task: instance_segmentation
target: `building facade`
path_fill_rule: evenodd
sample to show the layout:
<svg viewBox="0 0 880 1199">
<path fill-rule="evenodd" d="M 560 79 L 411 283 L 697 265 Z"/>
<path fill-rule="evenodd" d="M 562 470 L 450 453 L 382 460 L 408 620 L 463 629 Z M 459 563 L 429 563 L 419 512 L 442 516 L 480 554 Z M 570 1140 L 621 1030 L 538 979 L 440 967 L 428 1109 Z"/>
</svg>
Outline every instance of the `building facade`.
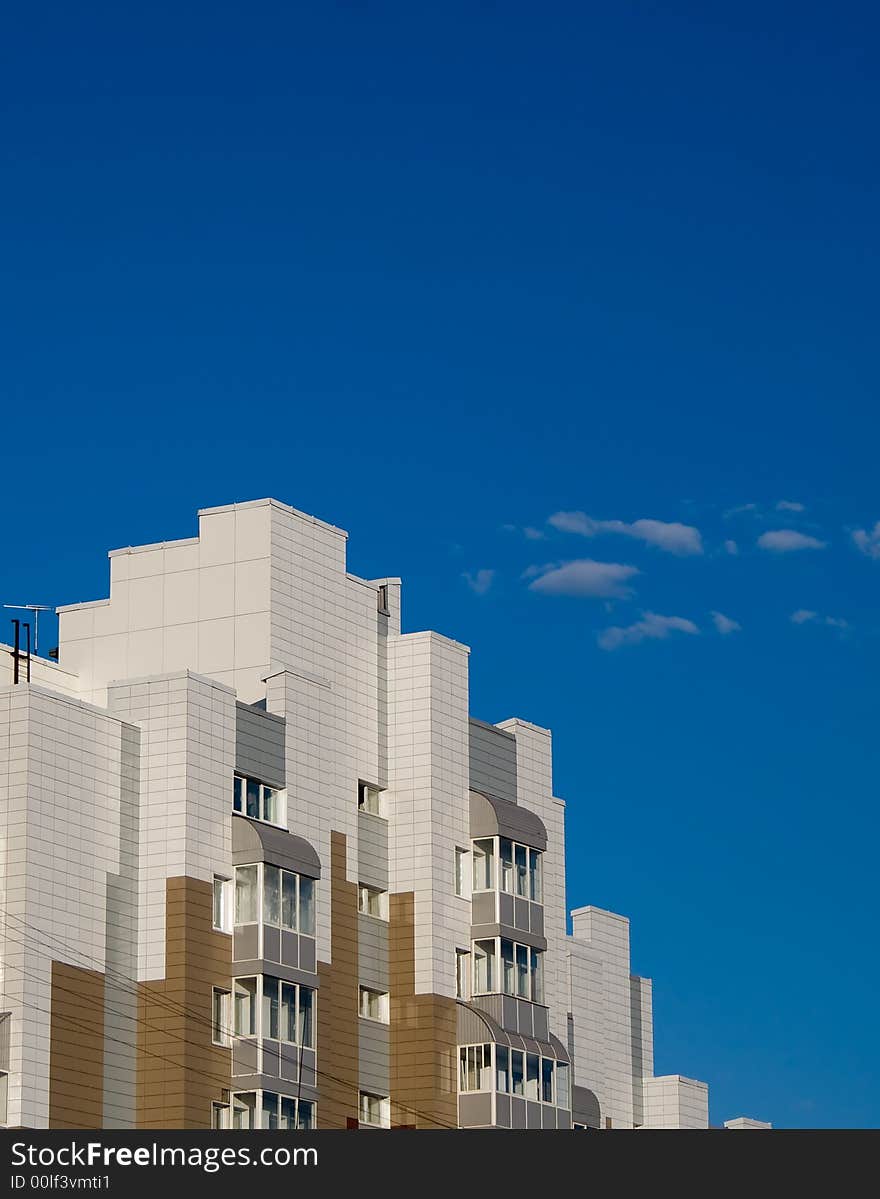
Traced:
<svg viewBox="0 0 880 1199">
<path fill-rule="evenodd" d="M 628 920 L 593 907 L 578 908 L 566 921 L 564 802 L 553 794 L 550 732 L 519 719 L 491 725 L 469 717 L 467 647 L 434 632 L 401 633 L 399 578 L 361 579 L 346 572 L 346 533 L 272 499 L 200 511 L 197 538 L 111 551 L 109 598 L 60 608 L 58 660 L 33 658 L 17 670 L 8 646 L 0 662 L 0 1124 L 33 1128 L 707 1128 L 707 1084 L 678 1076 L 654 1077 L 651 981 L 630 974 Z M 758 1127 L 743 1116 L 730 1126 Z"/>
</svg>

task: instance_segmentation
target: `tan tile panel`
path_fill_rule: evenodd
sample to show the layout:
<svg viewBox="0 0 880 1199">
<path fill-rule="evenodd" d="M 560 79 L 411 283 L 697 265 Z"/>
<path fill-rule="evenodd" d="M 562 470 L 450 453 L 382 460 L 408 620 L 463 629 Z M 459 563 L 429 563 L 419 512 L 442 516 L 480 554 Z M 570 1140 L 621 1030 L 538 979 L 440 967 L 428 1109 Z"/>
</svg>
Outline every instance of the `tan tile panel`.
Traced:
<svg viewBox="0 0 880 1199">
<path fill-rule="evenodd" d="M 345 1128 L 358 1114 L 358 957 L 357 922 L 357 886 L 346 878 L 346 837 L 331 831 L 331 933 L 332 963 L 318 962 L 319 987 L 317 1026 L 317 1056 L 320 1099 L 318 1105 L 318 1125 L 322 1128 Z"/>
<path fill-rule="evenodd" d="M 139 986 L 138 1023 L 138 1126 L 148 1128 L 210 1128 L 211 1101 L 220 1101 L 231 1084 L 230 1050 L 211 1044 L 211 1013 L 212 987 L 231 987 L 231 937 L 212 929 L 212 884 L 183 876 L 166 881 L 166 978 Z"/>
<path fill-rule="evenodd" d="M 103 1111 L 104 1021 L 104 977 L 102 973 L 84 969 L 53 961 L 51 975 L 50 1051 L 49 1072 L 49 1128 L 96 1129 L 102 1127 Z"/>
<path fill-rule="evenodd" d="M 413 892 L 393 894 L 390 898 L 389 956 L 390 986 L 392 1125 L 414 1125 L 420 1129 L 457 1127 L 457 1097 L 455 1073 L 456 1036 L 455 1000 L 434 994 L 415 994 L 415 929 Z"/>
</svg>

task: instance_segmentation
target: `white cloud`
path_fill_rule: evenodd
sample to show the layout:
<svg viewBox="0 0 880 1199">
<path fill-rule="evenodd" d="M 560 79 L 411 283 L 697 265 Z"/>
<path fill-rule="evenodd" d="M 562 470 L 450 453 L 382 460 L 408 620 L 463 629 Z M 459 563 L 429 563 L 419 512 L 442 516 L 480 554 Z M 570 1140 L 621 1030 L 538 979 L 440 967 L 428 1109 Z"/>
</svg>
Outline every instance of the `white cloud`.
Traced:
<svg viewBox="0 0 880 1199">
<path fill-rule="evenodd" d="M 758 538 L 757 545 L 763 549 L 782 553 L 810 549 L 824 549 L 827 543 L 809 535 L 790 529 L 781 529 L 766 532 Z"/>
<path fill-rule="evenodd" d="M 805 511 L 805 505 L 799 502 L 784 500 L 780 500 L 776 505 L 776 511 L 788 511 L 800 513 Z"/>
<path fill-rule="evenodd" d="M 625 585 L 627 580 L 640 573 L 636 567 L 628 565 L 595 561 L 590 559 L 580 559 L 558 564 L 549 564 L 543 567 L 529 567 L 523 576 L 534 578 L 528 587 L 532 590 L 547 594 L 596 597 L 601 598 L 628 598 L 632 593 L 632 589 Z"/>
<path fill-rule="evenodd" d="M 541 530 L 531 527 L 525 527 L 523 530 L 524 535 L 527 540 L 541 540 L 545 538 L 545 533 Z"/>
<path fill-rule="evenodd" d="M 790 617 L 790 622 L 797 624 L 803 624 L 815 620 L 818 615 L 814 610 L 800 609 L 792 613 Z"/>
<path fill-rule="evenodd" d="M 750 513 L 757 513 L 758 509 L 758 503 L 747 503 L 727 509 L 722 516 L 727 519 L 735 516 Z"/>
<path fill-rule="evenodd" d="M 855 545 L 867 556 L 873 559 L 880 559 L 880 521 L 878 521 L 872 530 L 858 529 L 852 532 L 852 539 Z"/>
<path fill-rule="evenodd" d="M 642 619 L 629 626 L 624 627 L 612 626 L 602 631 L 597 638 L 600 648 L 611 651 L 625 645 L 635 645 L 647 639 L 667 639 L 672 632 L 680 632 L 692 635 L 699 634 L 699 629 L 695 623 L 685 618 L 661 615 L 648 611 L 643 613 Z"/>
<path fill-rule="evenodd" d="M 727 635 L 741 630 L 741 625 L 735 620 L 718 611 L 712 611 L 711 614 L 713 621 L 718 632 L 723 635 Z"/>
<path fill-rule="evenodd" d="M 843 631 L 847 630 L 851 627 L 849 622 L 844 618 L 828 616 L 821 616 L 815 610 L 799 609 L 791 614 L 790 619 L 792 623 L 799 625 L 810 623 L 816 623 Z"/>
<path fill-rule="evenodd" d="M 666 522 L 650 519 L 640 519 L 630 523 L 617 520 L 596 520 L 579 511 L 571 512 L 558 512 L 548 517 L 548 523 L 560 531 L 591 537 L 605 533 L 613 533 L 633 538 L 680 556 L 702 554 L 703 548 L 700 532 L 695 527 L 676 522 Z"/>
<path fill-rule="evenodd" d="M 727 539 L 724 543 L 724 550 L 730 555 L 738 555 L 739 549 L 737 542 L 731 539 Z"/>
<path fill-rule="evenodd" d="M 496 573 L 493 569 L 481 569 L 473 573 L 464 571 L 462 576 L 466 581 L 471 589 L 478 595 L 484 595 L 489 591 Z"/>
<path fill-rule="evenodd" d="M 850 625 L 846 619 L 826 616 L 824 619 L 824 623 L 828 626 L 842 630 L 848 629 Z"/>
</svg>

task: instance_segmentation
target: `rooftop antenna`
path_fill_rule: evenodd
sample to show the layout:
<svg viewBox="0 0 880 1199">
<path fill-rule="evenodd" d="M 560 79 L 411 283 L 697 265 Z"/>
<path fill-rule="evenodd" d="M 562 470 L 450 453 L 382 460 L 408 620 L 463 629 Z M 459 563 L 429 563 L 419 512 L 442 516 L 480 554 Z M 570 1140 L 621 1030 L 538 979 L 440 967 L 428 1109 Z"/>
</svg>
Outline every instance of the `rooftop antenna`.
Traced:
<svg viewBox="0 0 880 1199">
<path fill-rule="evenodd" d="M 49 612 L 54 610 L 51 606 L 32 604 L 17 605 L 9 604 L 3 604 L 4 608 L 15 610 L 26 610 L 34 613 L 34 625 L 33 652 L 35 656 L 38 656 L 38 621 L 40 612 Z"/>
</svg>

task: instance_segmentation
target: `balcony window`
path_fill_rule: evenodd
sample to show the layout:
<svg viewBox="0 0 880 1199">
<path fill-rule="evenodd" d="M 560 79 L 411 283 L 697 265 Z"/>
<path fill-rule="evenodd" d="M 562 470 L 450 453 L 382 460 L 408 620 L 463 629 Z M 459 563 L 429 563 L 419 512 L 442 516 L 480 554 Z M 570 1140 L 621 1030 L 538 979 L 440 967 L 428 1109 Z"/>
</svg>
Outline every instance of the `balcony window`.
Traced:
<svg viewBox="0 0 880 1199">
<path fill-rule="evenodd" d="M 258 900 L 258 865 L 253 865 L 235 867 L 235 925 L 257 923 L 259 907 Z"/>
<path fill-rule="evenodd" d="M 233 784 L 233 810 L 237 813 L 267 823 L 284 825 L 285 820 L 283 797 L 283 791 L 254 779 L 236 775 Z"/>
<path fill-rule="evenodd" d="M 526 1053 L 526 1066 L 525 1095 L 527 1099 L 539 1100 L 539 1067 L 540 1059 L 537 1054 Z"/>
<path fill-rule="evenodd" d="M 494 838 L 473 841 L 473 888 L 474 892 L 492 889 L 494 885 Z"/>
<path fill-rule="evenodd" d="M 533 901 L 538 902 L 542 902 L 542 872 L 541 868 L 542 856 L 539 850 L 533 849 L 529 849 L 529 898 Z"/>
<path fill-rule="evenodd" d="M 542 951 L 501 938 L 474 942 L 474 994 L 499 992 L 538 1003 L 543 1002 Z M 496 974 L 495 963 L 500 959 L 500 977 Z"/>
<path fill-rule="evenodd" d="M 510 1074 L 511 1082 L 511 1093 L 515 1095 L 524 1095 L 524 1055 L 522 1051 L 510 1050 L 511 1070 Z"/>
<path fill-rule="evenodd" d="M 256 1093 L 240 1093 L 233 1096 L 232 1107 L 232 1129 L 237 1130 L 249 1130 L 256 1127 Z"/>
<path fill-rule="evenodd" d="M 459 1052 L 459 1091 L 464 1092 L 487 1091 L 492 1090 L 492 1047 L 489 1043 L 483 1045 L 461 1046 Z"/>
<path fill-rule="evenodd" d="M 315 934 L 315 889 L 313 880 L 270 864 L 266 863 L 235 867 L 234 908 L 234 921 L 236 925 L 256 923 L 261 917 L 264 924 L 312 936 Z"/>
<path fill-rule="evenodd" d="M 308 935 L 315 935 L 314 880 L 266 863 L 263 867 L 263 899 L 262 910 L 264 923 Z"/>
<path fill-rule="evenodd" d="M 264 975 L 262 979 L 262 1017 L 261 1034 L 263 1038 L 301 1045 L 308 1048 L 314 1048 L 314 1023 L 313 1019 L 314 993 L 312 989 Z"/>
<path fill-rule="evenodd" d="M 496 990 L 496 943 L 494 939 L 474 942 L 474 994 L 491 993 Z"/>
<path fill-rule="evenodd" d="M 252 1037 L 256 1035 L 256 1008 L 257 982 L 256 978 L 235 979 L 233 1003 L 233 1024 L 235 1036 Z"/>
<path fill-rule="evenodd" d="M 554 1060 L 542 1056 L 541 1063 L 541 1098 L 544 1103 L 554 1103 Z"/>
<path fill-rule="evenodd" d="M 505 837 L 481 839 L 473 842 L 473 891 L 494 889 L 496 885 L 495 860 L 497 855 L 497 887 L 503 892 L 542 903 L 541 861 L 542 855 L 540 851 Z"/>
<path fill-rule="evenodd" d="M 310 1101 L 282 1095 L 269 1091 L 233 1094 L 232 1103 L 232 1120 L 231 1125 L 233 1129 L 254 1129 L 309 1130 L 315 1127 L 315 1105 Z M 216 1123 L 214 1127 L 229 1127 L 224 1123 Z"/>
<path fill-rule="evenodd" d="M 495 1045 L 496 1069 L 496 1091 L 503 1093 L 507 1093 L 510 1088 L 510 1077 L 509 1050 L 507 1046 Z"/>
</svg>

